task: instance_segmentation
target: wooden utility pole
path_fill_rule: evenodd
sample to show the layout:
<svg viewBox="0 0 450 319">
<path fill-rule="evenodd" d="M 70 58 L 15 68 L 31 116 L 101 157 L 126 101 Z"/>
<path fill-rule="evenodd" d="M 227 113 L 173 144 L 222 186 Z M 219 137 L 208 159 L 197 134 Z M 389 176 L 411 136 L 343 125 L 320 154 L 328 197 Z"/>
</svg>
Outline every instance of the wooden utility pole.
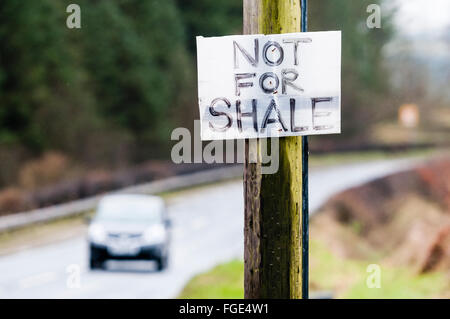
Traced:
<svg viewBox="0 0 450 319">
<path fill-rule="evenodd" d="M 261 174 L 260 141 L 252 144 L 246 139 L 245 148 L 246 159 L 244 171 L 245 219 L 245 298 L 282 298 L 289 299 L 308 298 L 308 262 L 307 255 L 308 251 L 307 224 L 308 220 L 307 183 L 307 139 L 303 137 L 279 137 L 279 171 L 274 174 Z M 306 31 L 306 22 L 305 9 L 306 1 L 294 0 L 244 0 L 244 34 L 273 34 Z M 251 163 L 254 157 L 259 160 L 255 163 Z"/>
</svg>

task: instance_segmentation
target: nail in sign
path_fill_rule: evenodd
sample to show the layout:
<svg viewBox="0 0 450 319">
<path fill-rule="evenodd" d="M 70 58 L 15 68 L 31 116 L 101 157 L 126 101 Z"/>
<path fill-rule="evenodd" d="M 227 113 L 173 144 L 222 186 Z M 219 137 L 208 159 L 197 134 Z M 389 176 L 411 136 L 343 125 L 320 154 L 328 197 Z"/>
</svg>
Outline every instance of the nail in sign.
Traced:
<svg viewBox="0 0 450 319">
<path fill-rule="evenodd" d="M 248 35 L 217 37 L 197 37 L 198 79 L 198 90 L 202 140 L 212 140 L 291 136 L 340 133 L 340 113 L 341 31 L 329 31 L 267 35 Z"/>
</svg>

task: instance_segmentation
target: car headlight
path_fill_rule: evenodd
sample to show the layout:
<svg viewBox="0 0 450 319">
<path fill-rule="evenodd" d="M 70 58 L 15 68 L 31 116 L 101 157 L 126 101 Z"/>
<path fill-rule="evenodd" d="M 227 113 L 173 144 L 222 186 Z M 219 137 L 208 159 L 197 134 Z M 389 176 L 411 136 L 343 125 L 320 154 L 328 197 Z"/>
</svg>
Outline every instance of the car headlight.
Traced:
<svg viewBox="0 0 450 319">
<path fill-rule="evenodd" d="M 166 237 L 166 231 L 163 225 L 159 224 L 158 225 L 154 225 L 145 230 L 144 235 L 143 237 L 145 242 L 148 244 L 157 244 L 162 243 L 165 241 Z"/>
<path fill-rule="evenodd" d="M 89 237 L 92 242 L 100 243 L 104 242 L 106 238 L 106 234 L 105 230 L 103 226 L 96 224 L 94 224 L 89 227 Z"/>
</svg>

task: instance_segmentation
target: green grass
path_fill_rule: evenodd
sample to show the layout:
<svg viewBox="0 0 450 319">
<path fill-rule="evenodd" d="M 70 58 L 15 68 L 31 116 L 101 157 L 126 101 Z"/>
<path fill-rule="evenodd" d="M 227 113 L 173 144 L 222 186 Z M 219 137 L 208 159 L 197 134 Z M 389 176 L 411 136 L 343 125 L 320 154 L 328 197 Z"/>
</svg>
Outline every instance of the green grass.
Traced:
<svg viewBox="0 0 450 319">
<path fill-rule="evenodd" d="M 359 273 L 359 279 L 344 295 L 345 298 L 374 299 L 382 298 L 393 299 L 406 299 L 429 298 L 439 298 L 446 288 L 446 278 L 444 274 L 438 273 L 433 273 L 422 275 L 418 275 L 406 268 L 397 268 L 382 266 L 381 271 L 381 286 L 378 290 L 377 288 L 368 289 L 365 282 L 368 273 Z"/>
<path fill-rule="evenodd" d="M 185 287 L 178 298 L 195 299 L 195 298 L 202 299 L 214 298 L 233 299 L 242 299 L 244 295 L 243 291 L 244 275 L 244 271 L 243 262 L 235 260 L 230 262 L 220 265 L 205 273 L 195 276 Z"/>
<path fill-rule="evenodd" d="M 311 261 L 310 278 L 312 290 L 332 291 L 335 298 L 393 298 L 437 298 L 448 292 L 449 288 L 445 273 L 434 273 L 423 275 L 418 275 L 408 268 L 388 266 L 381 263 L 381 288 L 368 288 L 366 284 L 367 277 L 371 274 L 366 271 L 367 265 L 380 262 L 376 260 L 356 260 L 340 258 L 331 253 L 324 245 L 316 241 L 311 241 Z M 207 272 L 194 277 L 186 286 L 178 298 L 222 298 L 226 299 L 243 298 L 243 262 L 235 260 L 218 266 Z"/>
<path fill-rule="evenodd" d="M 93 212 L 86 212 L 73 216 L 71 216 L 50 221 L 34 224 L 7 231 L 0 232 L 0 256 L 8 254 L 33 247 L 40 246 L 66 239 L 72 238 L 78 236 L 84 232 L 87 226 L 87 224 L 85 220 L 87 216 L 91 216 Z"/>
<path fill-rule="evenodd" d="M 376 258 L 372 260 L 362 260 L 346 259 L 336 256 L 321 243 L 316 241 L 311 241 L 311 250 L 312 268 L 310 269 L 311 281 L 321 290 L 333 290 L 338 298 L 359 298 L 363 299 L 370 298 L 429 298 L 438 297 L 444 293 L 449 287 L 446 283 L 446 275 L 442 273 L 418 274 L 413 270 L 406 267 L 396 267 L 387 265 Z M 381 283 L 380 288 L 368 288 L 366 282 L 368 277 L 371 273 L 367 272 L 367 267 L 371 264 L 380 264 Z"/>
</svg>

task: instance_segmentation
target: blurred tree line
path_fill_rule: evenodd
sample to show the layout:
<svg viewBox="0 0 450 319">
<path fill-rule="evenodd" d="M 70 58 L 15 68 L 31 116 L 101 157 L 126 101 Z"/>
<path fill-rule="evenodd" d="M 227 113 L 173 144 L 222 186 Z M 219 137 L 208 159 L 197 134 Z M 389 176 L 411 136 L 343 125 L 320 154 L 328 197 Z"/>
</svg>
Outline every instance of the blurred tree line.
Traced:
<svg viewBox="0 0 450 319">
<path fill-rule="evenodd" d="M 370 126 L 390 115 L 391 106 L 389 105 L 390 91 L 390 72 L 384 59 L 383 52 L 384 47 L 394 35 L 393 15 L 394 11 L 383 6 L 381 11 L 382 15 L 381 28 L 368 29 L 366 22 L 371 12 L 367 13 L 367 7 L 371 4 L 381 5 L 387 2 L 382 0 L 337 1 L 329 0 L 321 0 L 317 1 L 309 1 L 309 31 L 336 30 L 342 30 L 342 74 L 341 78 L 342 90 L 342 134 L 337 138 L 351 140 L 360 143 L 366 139 Z M 321 136 L 323 140 L 331 136 Z"/>
<path fill-rule="evenodd" d="M 75 161 L 87 166 L 115 167 L 154 158 L 168 158 L 170 143 L 170 132 L 177 126 L 192 127 L 194 119 L 198 117 L 195 58 L 195 35 L 209 36 L 241 33 L 242 26 L 242 0 L 105 0 L 101 1 L 83 0 L 75 1 L 81 8 L 81 29 L 68 29 L 66 25 L 68 0 L 0 0 L 0 186 L 13 182 L 23 161 L 37 156 L 49 150 L 56 150 L 66 154 Z M 389 93 L 388 73 L 383 64 L 382 48 L 393 33 L 389 16 L 383 17 L 383 28 L 370 30 L 365 27 L 367 5 L 381 0 L 344 1 L 310 0 L 310 31 L 342 29 L 343 33 L 343 131 L 346 136 L 363 136 L 369 122 L 373 122 L 373 116 L 382 116 L 382 100 Z"/>
</svg>

